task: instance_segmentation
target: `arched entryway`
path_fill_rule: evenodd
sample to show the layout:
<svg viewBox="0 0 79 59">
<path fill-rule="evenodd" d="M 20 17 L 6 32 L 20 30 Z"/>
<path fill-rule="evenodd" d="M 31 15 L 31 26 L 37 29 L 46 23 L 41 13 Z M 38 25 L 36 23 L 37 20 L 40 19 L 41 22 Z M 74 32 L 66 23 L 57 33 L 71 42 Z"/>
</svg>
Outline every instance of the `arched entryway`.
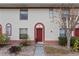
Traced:
<svg viewBox="0 0 79 59">
<path fill-rule="evenodd" d="M 37 23 L 34 28 L 34 38 L 36 43 L 39 42 L 44 42 L 45 40 L 45 28 L 43 24 L 41 23 Z"/>
</svg>

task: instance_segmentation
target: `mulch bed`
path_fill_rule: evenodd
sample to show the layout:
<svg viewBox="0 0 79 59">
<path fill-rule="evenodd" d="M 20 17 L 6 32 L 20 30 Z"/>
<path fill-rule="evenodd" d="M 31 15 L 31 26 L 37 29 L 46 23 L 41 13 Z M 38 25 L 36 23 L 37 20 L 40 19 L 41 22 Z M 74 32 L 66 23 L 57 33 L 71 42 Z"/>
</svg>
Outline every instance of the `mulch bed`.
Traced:
<svg viewBox="0 0 79 59">
<path fill-rule="evenodd" d="M 31 45 L 30 46 L 26 46 L 22 47 L 22 51 L 18 52 L 20 53 L 16 55 L 14 54 L 10 54 L 8 50 L 8 49 L 12 46 L 8 45 L 7 46 L 0 48 L 0 56 L 33 56 L 34 54 L 35 46 Z"/>
</svg>

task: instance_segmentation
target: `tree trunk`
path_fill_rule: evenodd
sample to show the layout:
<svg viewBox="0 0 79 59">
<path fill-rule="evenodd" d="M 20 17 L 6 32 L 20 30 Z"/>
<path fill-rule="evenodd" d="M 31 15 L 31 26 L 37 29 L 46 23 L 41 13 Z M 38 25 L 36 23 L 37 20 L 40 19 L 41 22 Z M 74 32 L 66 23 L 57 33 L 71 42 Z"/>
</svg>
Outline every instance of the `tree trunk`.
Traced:
<svg viewBox="0 0 79 59">
<path fill-rule="evenodd" d="M 67 48 L 70 49 L 70 44 L 71 34 L 68 28 L 66 33 L 67 39 Z"/>
</svg>

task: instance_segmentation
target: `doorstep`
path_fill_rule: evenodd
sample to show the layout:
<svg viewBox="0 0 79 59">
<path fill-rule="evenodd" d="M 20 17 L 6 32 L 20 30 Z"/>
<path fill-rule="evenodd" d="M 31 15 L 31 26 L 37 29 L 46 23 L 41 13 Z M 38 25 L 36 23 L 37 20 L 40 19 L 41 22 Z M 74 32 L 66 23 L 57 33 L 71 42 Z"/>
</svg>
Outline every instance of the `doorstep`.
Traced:
<svg viewBox="0 0 79 59">
<path fill-rule="evenodd" d="M 44 42 L 37 42 L 37 44 L 44 44 Z"/>
</svg>

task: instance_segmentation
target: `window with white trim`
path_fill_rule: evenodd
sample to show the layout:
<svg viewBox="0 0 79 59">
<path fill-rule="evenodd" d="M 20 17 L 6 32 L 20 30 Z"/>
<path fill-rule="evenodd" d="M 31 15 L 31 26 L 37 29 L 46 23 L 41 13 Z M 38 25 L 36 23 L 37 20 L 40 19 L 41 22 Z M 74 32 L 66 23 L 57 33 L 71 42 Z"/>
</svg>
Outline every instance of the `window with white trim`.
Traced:
<svg viewBox="0 0 79 59">
<path fill-rule="evenodd" d="M 59 35 L 61 37 L 66 37 L 66 32 L 64 28 L 60 28 Z"/>
<path fill-rule="evenodd" d="M 20 39 L 27 39 L 28 35 L 28 33 L 27 35 L 28 29 L 26 28 L 20 28 L 19 31 L 19 35 Z"/>
<path fill-rule="evenodd" d="M 6 34 L 9 36 L 13 35 L 12 34 L 12 25 L 9 23 L 7 23 L 6 26 Z"/>
<path fill-rule="evenodd" d="M 62 16 L 67 18 L 69 16 L 69 12 L 70 10 L 65 8 L 65 9 L 62 10 L 63 13 Z"/>
<path fill-rule="evenodd" d="M 28 9 L 20 9 L 20 20 L 28 20 Z"/>
</svg>

